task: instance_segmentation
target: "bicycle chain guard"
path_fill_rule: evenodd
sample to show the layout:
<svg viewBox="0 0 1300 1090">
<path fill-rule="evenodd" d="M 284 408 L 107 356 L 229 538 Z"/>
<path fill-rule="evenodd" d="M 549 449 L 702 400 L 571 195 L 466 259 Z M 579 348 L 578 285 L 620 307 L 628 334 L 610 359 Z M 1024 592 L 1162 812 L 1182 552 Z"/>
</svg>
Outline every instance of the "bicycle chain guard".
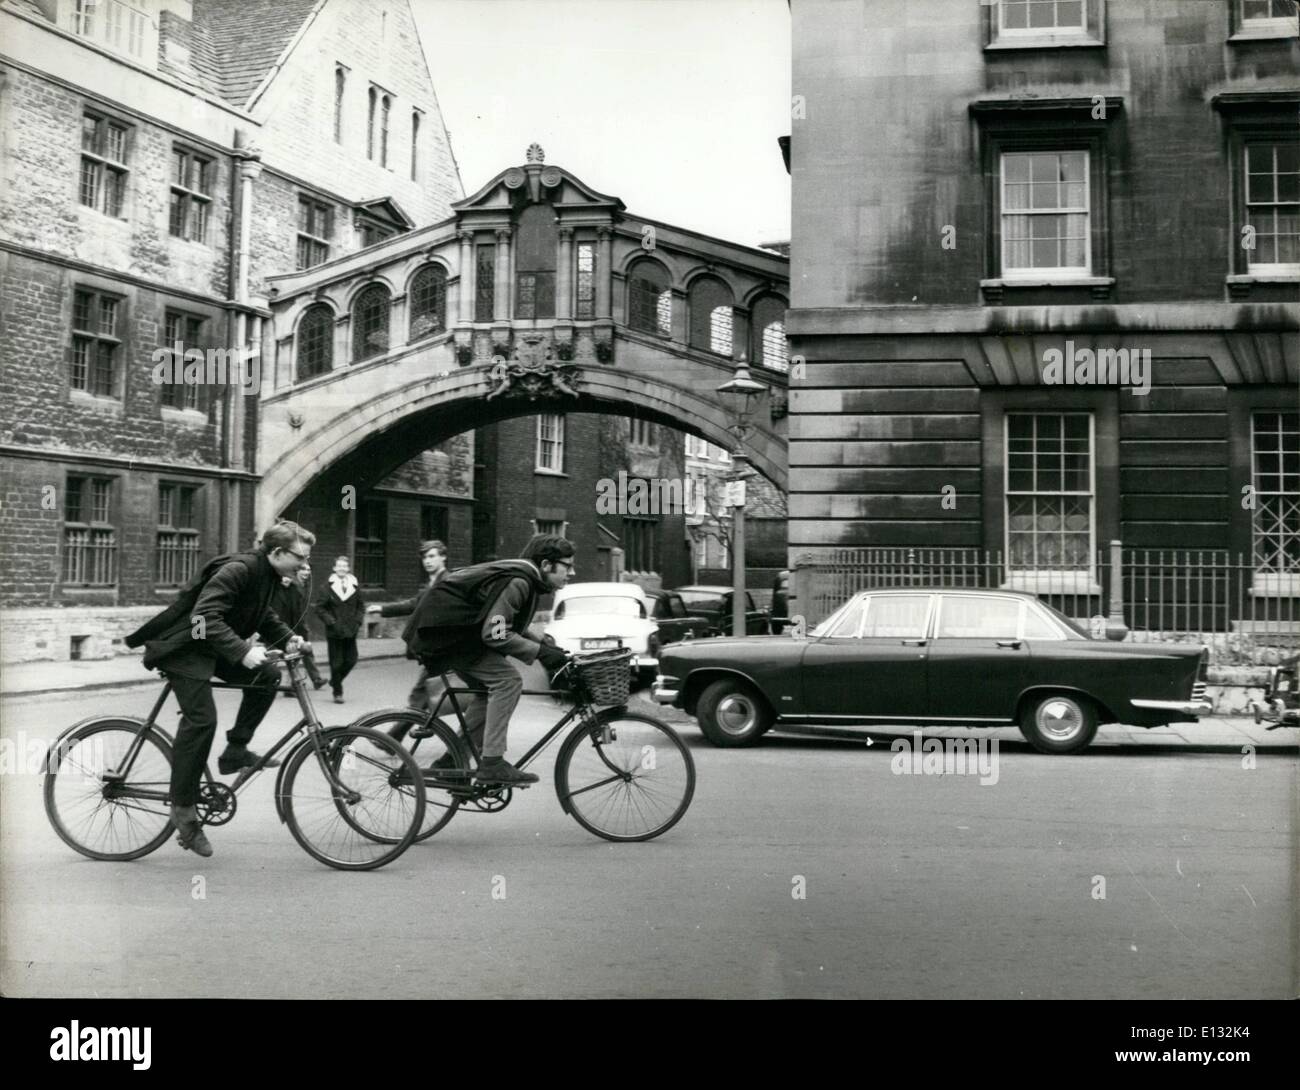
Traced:
<svg viewBox="0 0 1300 1090">
<path fill-rule="evenodd" d="M 201 785 L 196 807 L 200 822 L 205 825 L 218 826 L 228 823 L 234 816 L 237 806 L 236 796 L 231 788 L 222 783 L 214 781 Z"/>
</svg>

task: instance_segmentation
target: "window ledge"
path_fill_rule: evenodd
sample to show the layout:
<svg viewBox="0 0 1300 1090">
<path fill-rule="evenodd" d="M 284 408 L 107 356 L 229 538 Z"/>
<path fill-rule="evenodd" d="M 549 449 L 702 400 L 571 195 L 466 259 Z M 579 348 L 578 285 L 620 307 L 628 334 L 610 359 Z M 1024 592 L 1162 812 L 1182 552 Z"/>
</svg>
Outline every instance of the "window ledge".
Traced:
<svg viewBox="0 0 1300 1090">
<path fill-rule="evenodd" d="M 1039 594 L 1060 595 L 1077 595 L 1100 596 L 1103 590 L 1088 571 L 1012 571 L 999 589 L 1025 591 Z"/>
<path fill-rule="evenodd" d="M 1237 284 L 1268 283 L 1300 283 L 1300 268 L 1294 271 L 1266 272 L 1262 271 L 1245 274 L 1237 274 L 1226 276 L 1226 283 L 1230 285 Z"/>
<path fill-rule="evenodd" d="M 1009 290 L 1044 288 L 1069 288 L 1088 289 L 1090 296 L 1095 299 L 1109 299 L 1117 280 L 1113 277 L 1081 276 L 1077 277 L 1054 275 L 1036 277 L 1004 277 L 983 279 L 979 281 L 980 290 L 986 302 L 992 304 L 1000 303 L 1005 292 Z"/>
<path fill-rule="evenodd" d="M 118 416 L 123 415 L 124 409 L 122 402 L 114 397 L 92 394 L 86 391 L 71 388 L 69 392 L 71 403 L 84 408 L 107 415 Z"/>
<path fill-rule="evenodd" d="M 1284 39 L 1297 37 L 1300 32 L 1293 20 L 1285 20 L 1273 25 L 1265 25 L 1246 27 L 1241 27 L 1226 39 L 1230 44 L 1252 41 Z"/>
<path fill-rule="evenodd" d="M 200 410 L 190 409 L 179 409 L 172 406 L 160 405 L 161 418 L 166 421 L 192 427 L 205 427 L 208 423 L 208 415 Z"/>
<path fill-rule="evenodd" d="M 542 475 L 565 478 L 569 477 L 568 473 L 561 471 L 539 467 L 535 467 L 534 471 L 535 475 Z"/>
<path fill-rule="evenodd" d="M 1000 38 L 985 45 L 984 52 L 1012 51 L 1034 49 L 1087 48 L 1105 48 L 1105 41 L 1090 34 L 1051 34 L 1016 36 Z"/>
</svg>

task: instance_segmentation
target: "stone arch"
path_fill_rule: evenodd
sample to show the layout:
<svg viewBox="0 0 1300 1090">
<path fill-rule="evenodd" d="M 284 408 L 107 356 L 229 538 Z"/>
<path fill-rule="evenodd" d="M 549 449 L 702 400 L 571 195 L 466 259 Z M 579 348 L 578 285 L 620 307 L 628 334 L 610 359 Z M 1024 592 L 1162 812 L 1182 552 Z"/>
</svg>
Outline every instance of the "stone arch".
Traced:
<svg viewBox="0 0 1300 1090">
<path fill-rule="evenodd" d="M 442 375 L 425 377 L 393 389 L 369 390 L 361 377 L 344 379 L 369 396 L 330 398 L 332 415 L 305 431 L 276 424 L 288 414 L 267 414 L 267 424 L 284 443 L 280 454 L 268 463 L 258 489 L 258 525 L 267 524 L 292 504 L 316 478 L 342 464 L 356 468 L 351 477 L 359 494 L 433 441 L 497 420 L 539 412 L 539 402 L 503 397 L 487 399 L 494 387 L 486 368 L 466 368 Z M 578 400 L 567 398 L 556 407 L 569 412 L 610 412 L 620 415 L 636 415 L 678 429 L 685 427 L 720 447 L 734 447 L 728 412 L 709 391 L 686 389 L 652 377 L 611 368 L 587 368 L 582 372 L 582 392 Z M 770 428 L 759 427 L 746 439 L 755 469 L 784 491 L 787 485 L 785 441 Z"/>
<path fill-rule="evenodd" d="M 725 277 L 706 272 L 690 279 L 687 289 L 688 346 L 733 358 L 737 342 L 736 295 L 734 286 Z"/>
<path fill-rule="evenodd" d="M 671 272 L 660 259 L 642 253 L 626 264 L 625 279 L 626 302 L 625 306 L 626 324 L 632 329 L 671 339 L 673 328 L 673 313 L 674 304 Z"/>
</svg>

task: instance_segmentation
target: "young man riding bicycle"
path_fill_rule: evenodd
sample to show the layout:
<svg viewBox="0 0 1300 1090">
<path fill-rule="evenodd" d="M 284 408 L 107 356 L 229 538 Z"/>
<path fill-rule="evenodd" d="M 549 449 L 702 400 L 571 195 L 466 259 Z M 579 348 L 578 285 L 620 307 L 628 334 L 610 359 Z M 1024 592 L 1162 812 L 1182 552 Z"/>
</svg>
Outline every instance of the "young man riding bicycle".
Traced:
<svg viewBox="0 0 1300 1090">
<path fill-rule="evenodd" d="M 449 573 L 420 599 L 406 630 L 409 648 L 432 677 L 452 670 L 468 685 L 487 690 L 487 697 L 476 694 L 466 700 L 465 719 L 467 730 L 482 755 L 476 779 L 487 784 L 515 785 L 537 783 L 537 775 L 519 770 L 505 759 L 508 726 L 523 689 L 522 677 L 507 660 L 509 656 L 527 664 L 539 660 L 551 678 L 570 658 L 555 646 L 537 641 L 527 632 L 541 597 L 563 587 L 574 572 L 574 546 L 561 536 L 536 535 L 529 541 L 520 559 L 481 563 Z"/>
<path fill-rule="evenodd" d="M 305 643 L 275 613 L 271 602 L 284 576 L 291 576 L 309 560 L 315 536 L 292 521 L 280 521 L 266 531 L 254 552 L 219 557 L 210 562 L 181 592 L 175 602 L 125 639 L 127 647 L 145 646 L 143 666 L 167 673 L 183 714 L 175 739 L 171 786 L 171 815 L 181 847 L 207 857 L 213 853 L 196 812 L 200 786 L 218 723 L 211 682 L 212 676 L 247 687 L 217 766 L 224 776 L 255 765 L 260 758 L 246 747 L 274 700 L 281 679 L 277 668 L 267 662 L 267 648 L 253 641 L 255 632 L 269 645 L 281 644 L 293 652 Z"/>
</svg>

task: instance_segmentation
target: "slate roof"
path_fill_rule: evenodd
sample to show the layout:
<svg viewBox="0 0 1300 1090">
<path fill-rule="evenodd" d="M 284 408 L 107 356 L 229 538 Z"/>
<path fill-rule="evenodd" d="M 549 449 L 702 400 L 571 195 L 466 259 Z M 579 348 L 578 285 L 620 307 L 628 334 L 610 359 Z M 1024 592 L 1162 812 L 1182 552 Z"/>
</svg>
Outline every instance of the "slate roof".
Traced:
<svg viewBox="0 0 1300 1090">
<path fill-rule="evenodd" d="M 210 63 L 215 92 L 234 105 L 244 107 L 292 38 L 321 0 L 194 0 L 193 44 L 191 48 L 191 59 L 198 74 Z"/>
</svg>

